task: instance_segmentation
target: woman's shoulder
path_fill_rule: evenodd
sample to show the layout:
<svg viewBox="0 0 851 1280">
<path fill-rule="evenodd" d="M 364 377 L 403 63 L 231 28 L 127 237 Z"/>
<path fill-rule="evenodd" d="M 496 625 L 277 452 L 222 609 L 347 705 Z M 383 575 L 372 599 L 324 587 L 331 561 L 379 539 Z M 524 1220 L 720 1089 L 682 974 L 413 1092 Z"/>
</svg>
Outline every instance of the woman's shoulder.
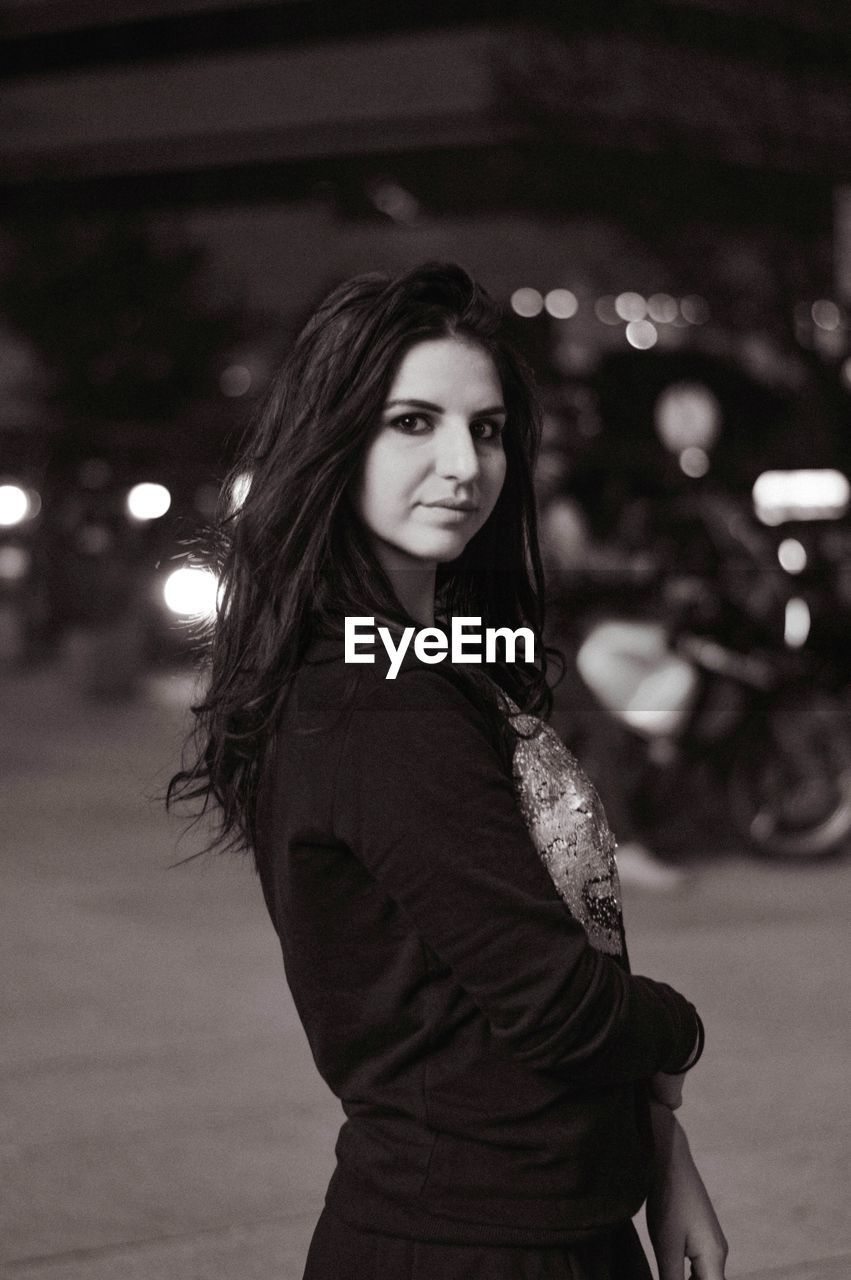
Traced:
<svg viewBox="0 0 851 1280">
<path fill-rule="evenodd" d="M 408 722 L 426 717 L 431 722 L 450 723 L 461 719 L 487 732 L 488 717 L 481 713 L 487 697 L 487 681 L 478 680 L 449 662 L 425 663 L 410 648 L 401 656 L 390 654 L 380 642 L 369 652 L 359 653 L 357 661 L 347 660 L 343 639 L 328 638 L 312 643 L 297 674 L 298 702 L 301 707 L 336 709 L 338 722 L 367 728 L 371 717 L 379 717 L 385 729 L 394 723 L 403 732 Z"/>
</svg>

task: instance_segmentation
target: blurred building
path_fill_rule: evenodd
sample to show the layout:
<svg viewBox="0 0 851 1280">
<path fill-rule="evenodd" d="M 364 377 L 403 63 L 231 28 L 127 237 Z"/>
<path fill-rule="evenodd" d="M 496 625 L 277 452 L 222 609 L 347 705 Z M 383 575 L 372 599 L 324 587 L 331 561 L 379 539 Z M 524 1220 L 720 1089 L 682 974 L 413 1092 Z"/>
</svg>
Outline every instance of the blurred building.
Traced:
<svg viewBox="0 0 851 1280">
<path fill-rule="evenodd" d="M 399 267 L 430 257 L 458 258 L 516 311 L 518 335 L 550 377 L 585 380 L 608 354 L 696 351 L 737 365 L 767 387 L 792 396 L 818 366 L 834 381 L 825 399 L 851 387 L 848 341 L 851 101 L 848 9 L 829 0 L 661 0 L 606 6 L 538 0 L 499 8 L 478 1 L 424 6 L 295 0 L 117 0 L 7 0 L 0 22 L 0 181 L 9 233 L 50 221 L 59 210 L 84 222 L 134 215 L 205 246 L 204 284 L 213 299 L 243 308 L 243 330 L 207 375 L 207 392 L 172 413 L 122 419 L 91 439 L 101 453 L 115 440 L 126 456 L 143 458 L 146 438 L 179 452 L 174 423 L 193 454 L 219 458 L 243 406 L 261 386 L 287 330 L 326 287 L 348 272 L 371 267 Z"/>
</svg>

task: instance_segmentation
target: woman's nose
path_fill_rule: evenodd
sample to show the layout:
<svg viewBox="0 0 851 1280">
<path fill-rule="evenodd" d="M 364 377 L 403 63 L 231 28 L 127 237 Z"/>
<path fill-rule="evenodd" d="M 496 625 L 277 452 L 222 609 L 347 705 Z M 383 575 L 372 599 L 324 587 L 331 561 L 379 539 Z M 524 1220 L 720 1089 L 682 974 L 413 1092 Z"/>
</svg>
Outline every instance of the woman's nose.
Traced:
<svg viewBox="0 0 851 1280">
<path fill-rule="evenodd" d="M 469 426 L 466 422 L 446 423 L 435 433 L 436 458 L 435 463 L 438 473 L 446 478 L 450 478 L 462 483 L 470 482 L 478 476 L 480 465 L 479 458 Z"/>
</svg>

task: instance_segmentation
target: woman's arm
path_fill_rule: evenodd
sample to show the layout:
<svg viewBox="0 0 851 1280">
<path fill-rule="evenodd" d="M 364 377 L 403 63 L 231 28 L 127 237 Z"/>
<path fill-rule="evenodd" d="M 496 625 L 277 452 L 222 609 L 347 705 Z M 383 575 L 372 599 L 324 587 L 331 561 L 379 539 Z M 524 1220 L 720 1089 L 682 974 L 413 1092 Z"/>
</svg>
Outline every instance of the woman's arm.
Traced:
<svg viewBox="0 0 851 1280">
<path fill-rule="evenodd" d="M 691 1274 L 694 1280 L 723 1280 L 728 1249 L 726 1240 L 708 1194 L 692 1157 L 685 1133 L 670 1109 L 662 1103 L 650 1102 L 656 1152 L 653 1184 L 646 1208 L 647 1223 L 657 1262 L 660 1280 L 683 1280 L 685 1259 L 691 1260 Z"/>
<path fill-rule="evenodd" d="M 653 1076 L 650 1086 L 651 1098 L 672 1110 L 677 1110 L 683 1103 L 683 1087 L 686 1073 L 697 1063 L 702 1054 L 704 1046 L 704 1030 L 702 1022 L 698 1017 L 698 1030 L 694 1047 L 688 1059 L 677 1073 L 658 1072 Z"/>
<path fill-rule="evenodd" d="M 464 693 L 437 671 L 404 668 L 395 682 L 374 679 L 352 710 L 348 734 L 336 767 L 335 834 L 353 850 L 388 895 L 398 903 L 430 950 L 446 965 L 486 1016 L 498 1040 L 533 1069 L 569 1076 L 572 1081 L 602 1086 L 650 1078 L 658 1070 L 679 1071 L 692 1054 L 698 1023 L 694 1008 L 668 985 L 628 973 L 617 960 L 596 950 L 559 896 L 533 844 L 519 810 L 512 783 L 478 711 Z"/>
</svg>

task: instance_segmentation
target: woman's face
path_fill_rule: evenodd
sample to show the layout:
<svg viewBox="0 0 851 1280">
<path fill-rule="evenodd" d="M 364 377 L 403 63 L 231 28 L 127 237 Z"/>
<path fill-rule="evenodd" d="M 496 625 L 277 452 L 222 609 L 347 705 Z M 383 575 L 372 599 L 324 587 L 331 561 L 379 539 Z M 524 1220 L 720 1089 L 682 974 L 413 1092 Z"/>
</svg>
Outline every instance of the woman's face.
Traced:
<svg viewBox="0 0 851 1280">
<path fill-rule="evenodd" d="M 381 564 L 387 571 L 454 560 L 488 519 L 499 497 L 507 469 L 502 436 L 506 416 L 500 379 L 490 355 L 472 341 L 451 337 L 423 341 L 412 347 L 404 357 L 392 382 L 377 430 L 373 436 L 353 490 L 354 509 L 368 531 Z"/>
</svg>

